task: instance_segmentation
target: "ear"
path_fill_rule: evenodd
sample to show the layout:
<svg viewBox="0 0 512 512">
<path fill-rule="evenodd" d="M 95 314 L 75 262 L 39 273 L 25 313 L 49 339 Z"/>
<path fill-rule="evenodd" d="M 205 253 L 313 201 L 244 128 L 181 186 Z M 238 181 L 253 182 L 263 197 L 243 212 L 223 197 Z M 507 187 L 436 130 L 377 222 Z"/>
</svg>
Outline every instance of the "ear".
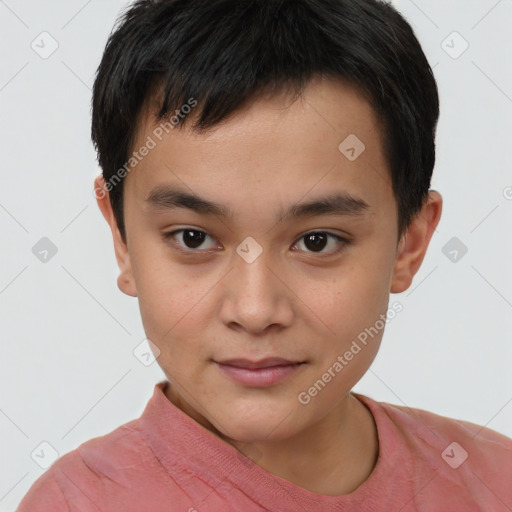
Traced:
<svg viewBox="0 0 512 512">
<path fill-rule="evenodd" d="M 442 211 L 442 197 L 436 190 L 430 190 L 426 201 L 420 212 L 414 217 L 400 241 L 397 251 L 397 255 L 393 272 L 390 293 L 400 293 L 408 289 L 412 282 L 414 276 L 420 267 L 425 255 L 430 241 L 434 231 L 439 223 Z"/>
<path fill-rule="evenodd" d="M 111 204 L 108 190 L 106 184 L 102 175 L 98 175 L 94 182 L 94 192 L 99 208 L 105 219 L 109 225 L 112 232 L 116 259 L 120 270 L 117 282 L 120 290 L 124 293 L 130 296 L 137 297 L 137 292 L 133 275 L 130 256 L 127 245 L 124 241 L 119 230 Z"/>
</svg>

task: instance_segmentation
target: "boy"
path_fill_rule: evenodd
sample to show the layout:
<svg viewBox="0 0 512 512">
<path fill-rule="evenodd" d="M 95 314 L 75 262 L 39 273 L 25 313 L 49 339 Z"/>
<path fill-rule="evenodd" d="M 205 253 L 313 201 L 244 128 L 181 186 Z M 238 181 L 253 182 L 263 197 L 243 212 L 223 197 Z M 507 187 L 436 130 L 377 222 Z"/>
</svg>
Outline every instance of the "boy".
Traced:
<svg viewBox="0 0 512 512">
<path fill-rule="evenodd" d="M 94 183 L 99 206 L 112 231 L 121 291 L 138 299 L 145 332 L 168 380 L 158 383 L 141 417 L 64 455 L 33 484 L 17 511 L 320 511 L 499 511 L 512 509 L 512 440 L 492 430 L 420 410 L 381 403 L 350 391 L 374 360 L 390 313 L 389 294 L 406 291 L 421 264 L 442 210 L 442 196 L 429 188 L 435 160 L 435 133 L 439 112 L 437 88 L 430 67 L 409 25 L 390 5 L 374 0 L 141 0 L 130 8 L 109 40 L 96 77 L 93 95 L 92 136 L 103 172 Z"/>
</svg>

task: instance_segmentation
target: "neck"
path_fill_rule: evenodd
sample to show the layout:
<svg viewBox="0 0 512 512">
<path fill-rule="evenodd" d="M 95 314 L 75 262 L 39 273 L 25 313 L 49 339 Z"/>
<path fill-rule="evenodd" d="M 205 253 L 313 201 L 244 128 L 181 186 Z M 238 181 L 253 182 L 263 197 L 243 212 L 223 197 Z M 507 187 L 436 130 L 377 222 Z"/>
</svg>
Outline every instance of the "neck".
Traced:
<svg viewBox="0 0 512 512">
<path fill-rule="evenodd" d="M 376 465 L 379 449 L 377 430 L 373 416 L 366 406 L 350 393 L 331 411 L 322 419 L 299 433 L 287 439 L 253 443 L 244 443 L 228 438 L 179 398 L 173 391 L 171 386 L 167 386 L 166 393 L 167 398 L 178 407 L 225 442 L 233 446 L 267 472 L 311 492 L 322 495 L 335 496 L 351 493 L 367 480 Z M 250 454 L 258 454 L 255 458 Z"/>
<path fill-rule="evenodd" d="M 367 480 L 374 468 L 378 458 L 379 446 L 376 426 L 371 412 L 358 400 L 349 393 L 325 418 L 289 439 L 262 443 L 239 443 L 235 441 L 224 439 L 244 453 L 258 453 L 257 464 L 268 472 L 311 492 L 324 495 L 334 496 L 351 493 Z"/>
</svg>

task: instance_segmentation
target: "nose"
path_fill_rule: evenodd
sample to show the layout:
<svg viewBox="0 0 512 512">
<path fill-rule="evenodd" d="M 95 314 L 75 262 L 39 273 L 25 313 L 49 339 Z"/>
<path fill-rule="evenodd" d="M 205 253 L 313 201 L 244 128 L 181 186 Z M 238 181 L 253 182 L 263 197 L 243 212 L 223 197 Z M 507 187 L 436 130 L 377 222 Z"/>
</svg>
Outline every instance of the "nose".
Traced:
<svg viewBox="0 0 512 512">
<path fill-rule="evenodd" d="M 293 293 L 280 274 L 278 266 L 267 257 L 268 251 L 263 250 L 253 261 L 245 259 L 236 254 L 234 258 L 234 267 L 230 273 L 224 286 L 224 295 L 220 312 L 222 321 L 231 328 L 247 331 L 254 335 L 261 335 L 272 329 L 281 329 L 288 326 L 292 323 L 294 313 L 293 306 Z"/>
</svg>

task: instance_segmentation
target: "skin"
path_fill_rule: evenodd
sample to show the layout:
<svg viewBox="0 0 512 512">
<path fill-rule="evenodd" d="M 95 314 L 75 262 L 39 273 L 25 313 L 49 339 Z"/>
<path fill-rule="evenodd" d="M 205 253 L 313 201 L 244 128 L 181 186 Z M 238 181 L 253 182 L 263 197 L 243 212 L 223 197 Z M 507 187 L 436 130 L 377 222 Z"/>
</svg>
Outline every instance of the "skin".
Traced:
<svg viewBox="0 0 512 512">
<path fill-rule="evenodd" d="M 119 271 L 118 286 L 124 293 L 138 298 L 145 334 L 160 350 L 157 360 L 169 380 L 167 398 L 189 416 L 269 472 L 311 492 L 327 495 L 350 494 L 370 476 L 380 452 L 373 414 L 350 392 L 375 359 L 384 330 L 380 331 L 307 405 L 300 404 L 298 394 L 308 390 L 365 329 L 373 325 L 388 310 L 389 294 L 406 291 L 421 264 L 442 212 L 442 196 L 431 189 L 427 202 L 399 241 L 397 230 L 397 212 L 389 167 L 383 152 L 378 121 L 368 102 L 354 87 L 335 80 L 315 78 L 295 102 L 285 94 L 259 98 L 207 133 L 194 133 L 188 128 L 171 130 L 124 179 L 124 202 L 127 242 L 122 241 L 107 194 L 97 202 L 112 231 Z M 258 359 L 271 356 L 306 362 L 291 376 L 268 388 L 251 388 L 240 385 L 222 373 L 213 361 L 239 357 Z M 309 200 L 335 192 L 346 192 L 364 199 L 371 207 L 362 217 L 325 215 L 277 222 L 277 211 L 293 203 Z M 182 208 L 155 211 L 145 200 L 154 186 L 172 183 L 232 209 L 234 217 L 223 219 Z M 353 163 L 337 149 L 340 143 L 353 132 L 367 147 Z M 350 239 L 340 253 L 334 251 L 343 244 L 332 237 L 316 250 L 305 242 L 304 234 L 320 230 Z M 156 125 L 150 109 L 142 110 L 135 148 L 141 147 Z M 250 235 L 262 247 L 262 253 L 249 265 L 235 250 Z M 182 228 L 201 230 L 208 233 L 201 246 L 192 246 L 181 232 L 174 236 L 174 244 L 161 234 Z M 101 175 L 95 180 L 95 188 L 105 186 Z M 176 246 L 192 254 L 185 257 Z"/>
</svg>

